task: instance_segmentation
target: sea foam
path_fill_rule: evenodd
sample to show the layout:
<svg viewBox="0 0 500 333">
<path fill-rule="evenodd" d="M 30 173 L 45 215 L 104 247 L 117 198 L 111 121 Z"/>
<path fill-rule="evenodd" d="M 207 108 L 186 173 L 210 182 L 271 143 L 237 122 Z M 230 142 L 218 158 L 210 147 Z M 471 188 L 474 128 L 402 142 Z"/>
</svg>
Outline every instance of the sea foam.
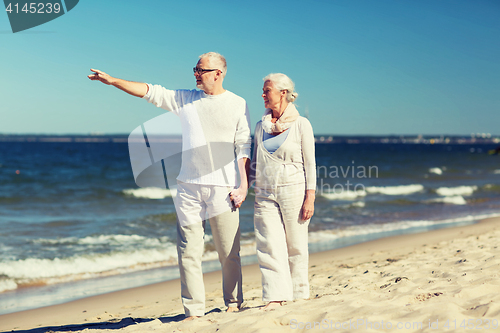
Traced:
<svg viewBox="0 0 500 333">
<path fill-rule="evenodd" d="M 414 228 L 431 228 L 437 225 L 450 225 L 462 223 L 469 223 L 488 218 L 500 216 L 500 214 L 483 214 L 474 216 L 472 215 L 463 216 L 449 219 L 437 220 L 428 220 L 402 221 L 378 224 L 370 224 L 354 226 L 350 226 L 343 228 L 324 230 L 309 232 L 309 243 L 331 241 L 343 238 L 370 235 L 398 231 L 402 231 Z"/>
<path fill-rule="evenodd" d="M 424 188 L 424 186 L 419 184 L 413 184 L 411 185 L 390 186 L 380 187 L 366 187 L 366 191 L 371 194 L 378 193 L 386 195 L 407 195 L 422 191 Z"/>
<path fill-rule="evenodd" d="M 167 197 L 172 197 L 176 195 L 176 189 L 164 189 L 153 187 L 145 187 L 147 188 L 129 189 L 125 189 L 122 191 L 124 194 L 138 198 L 151 199 L 163 199 Z"/>
<path fill-rule="evenodd" d="M 35 285 L 45 285 L 127 273 L 154 268 L 177 265 L 177 252 L 175 243 L 169 241 L 168 237 L 152 238 L 136 235 L 121 235 L 106 235 L 90 236 L 82 238 L 70 237 L 55 239 L 35 239 L 35 243 L 57 246 L 80 245 L 86 245 L 85 249 L 89 247 L 104 245 L 113 246 L 113 251 L 105 254 L 99 253 L 77 255 L 66 258 L 55 258 L 51 259 L 31 258 L 20 260 L 5 260 L 0 263 L 0 292 L 17 289 L 19 287 Z M 255 254 L 255 245 L 254 244 L 242 244 L 242 255 L 248 255 Z M 203 257 L 203 261 L 218 260 L 217 251 L 206 251 Z M 210 243 L 213 237 L 207 234 L 204 239 L 205 243 Z"/>
<path fill-rule="evenodd" d="M 14 280 L 7 278 L 0 280 L 0 293 L 6 291 L 13 290 L 17 289 L 18 285 L 17 284 Z"/>
<path fill-rule="evenodd" d="M 98 254 L 75 256 L 67 258 L 42 259 L 32 258 L 21 260 L 0 262 L 0 275 L 6 278 L 0 281 L 0 289 L 7 290 L 15 289 L 18 285 L 49 284 L 79 280 L 89 278 L 126 273 L 145 269 L 177 264 L 177 254 L 175 244 L 167 244 L 163 249 L 146 249 L 124 252 L 118 252 L 107 254 Z"/>
<path fill-rule="evenodd" d="M 431 173 L 438 174 L 436 175 L 441 175 L 443 174 L 443 170 L 442 169 L 438 167 L 433 167 L 435 168 L 430 168 L 429 171 Z"/>
<path fill-rule="evenodd" d="M 477 191 L 477 186 L 460 186 L 456 187 L 441 187 L 436 190 L 436 194 L 443 196 L 454 196 L 471 195 L 476 189 Z"/>
<path fill-rule="evenodd" d="M 447 196 L 445 197 L 428 200 L 427 202 L 434 203 L 444 203 L 458 205 L 466 205 L 467 203 L 467 201 L 460 195 L 457 195 L 453 196 Z"/>
<path fill-rule="evenodd" d="M 431 226 L 436 223 L 432 221 L 401 221 L 399 222 L 376 224 L 368 224 L 360 226 L 350 226 L 348 227 L 330 230 L 323 230 L 309 233 L 309 243 L 329 241 L 343 238 L 375 234 L 400 230 L 404 230 L 412 228 Z"/>
<path fill-rule="evenodd" d="M 362 197 L 366 196 L 366 192 L 361 190 L 357 191 L 352 191 L 349 190 L 345 191 L 340 191 L 324 192 L 320 193 L 321 196 L 327 199 L 332 200 L 354 200 L 358 198 L 358 197 Z"/>
</svg>

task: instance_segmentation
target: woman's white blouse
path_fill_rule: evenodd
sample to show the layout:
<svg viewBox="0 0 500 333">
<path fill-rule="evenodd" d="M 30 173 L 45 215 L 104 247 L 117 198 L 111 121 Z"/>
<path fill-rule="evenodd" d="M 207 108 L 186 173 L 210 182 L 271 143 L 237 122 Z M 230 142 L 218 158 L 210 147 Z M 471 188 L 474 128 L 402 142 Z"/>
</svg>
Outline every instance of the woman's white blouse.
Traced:
<svg viewBox="0 0 500 333">
<path fill-rule="evenodd" d="M 256 125 L 254 136 L 254 151 L 251 165 L 250 180 L 255 182 L 255 188 L 270 189 L 280 186 L 305 183 L 307 190 L 316 190 L 316 184 L 315 142 L 312 127 L 309 121 L 303 117 L 299 117 L 290 128 L 284 142 L 272 154 L 265 148 L 263 142 L 263 131 L 260 120 Z"/>
</svg>

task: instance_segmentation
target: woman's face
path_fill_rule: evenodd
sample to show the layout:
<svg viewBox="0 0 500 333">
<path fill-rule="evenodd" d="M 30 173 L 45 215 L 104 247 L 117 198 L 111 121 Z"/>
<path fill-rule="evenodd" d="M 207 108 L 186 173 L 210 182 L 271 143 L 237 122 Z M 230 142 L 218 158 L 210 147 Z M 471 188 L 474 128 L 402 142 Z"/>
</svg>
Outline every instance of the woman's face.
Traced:
<svg viewBox="0 0 500 333">
<path fill-rule="evenodd" d="M 275 110 L 279 110 L 280 106 L 280 103 L 285 94 L 285 91 L 280 91 L 274 87 L 274 84 L 269 80 L 264 82 L 262 98 L 263 96 L 263 100 L 264 98 L 265 108 L 269 108 Z"/>
</svg>

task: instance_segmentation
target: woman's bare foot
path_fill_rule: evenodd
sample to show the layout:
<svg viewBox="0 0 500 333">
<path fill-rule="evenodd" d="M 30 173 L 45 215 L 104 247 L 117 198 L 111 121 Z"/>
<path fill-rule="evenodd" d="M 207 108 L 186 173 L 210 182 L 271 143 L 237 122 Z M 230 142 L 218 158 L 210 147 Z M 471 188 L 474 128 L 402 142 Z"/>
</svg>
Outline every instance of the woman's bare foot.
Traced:
<svg viewBox="0 0 500 333">
<path fill-rule="evenodd" d="M 189 316 L 182 320 L 184 322 L 191 321 L 195 319 L 200 318 L 199 316 Z"/>
<path fill-rule="evenodd" d="M 284 301 L 272 301 L 260 309 L 261 310 L 268 311 L 273 310 L 280 307 L 284 304 Z"/>
</svg>

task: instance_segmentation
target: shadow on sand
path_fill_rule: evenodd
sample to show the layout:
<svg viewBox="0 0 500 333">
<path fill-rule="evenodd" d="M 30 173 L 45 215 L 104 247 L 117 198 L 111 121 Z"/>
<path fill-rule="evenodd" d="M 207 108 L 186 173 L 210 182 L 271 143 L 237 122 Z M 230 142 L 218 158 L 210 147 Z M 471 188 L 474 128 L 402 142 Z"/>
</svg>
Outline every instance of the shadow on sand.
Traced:
<svg viewBox="0 0 500 333">
<path fill-rule="evenodd" d="M 62 332 L 75 332 L 82 331 L 86 329 L 93 330 L 118 330 L 133 325 L 150 322 L 156 320 L 160 320 L 163 324 L 182 321 L 185 317 L 182 313 L 176 316 L 153 318 L 133 318 L 129 317 L 121 319 L 117 319 L 104 322 L 92 323 L 88 323 L 75 325 L 53 326 L 42 327 L 26 330 L 15 330 L 0 332 L 1 333 L 5 333 L 9 332 L 16 333 L 39 333 Z M 222 312 L 221 310 L 217 308 L 206 313 L 206 314 Z"/>
</svg>

